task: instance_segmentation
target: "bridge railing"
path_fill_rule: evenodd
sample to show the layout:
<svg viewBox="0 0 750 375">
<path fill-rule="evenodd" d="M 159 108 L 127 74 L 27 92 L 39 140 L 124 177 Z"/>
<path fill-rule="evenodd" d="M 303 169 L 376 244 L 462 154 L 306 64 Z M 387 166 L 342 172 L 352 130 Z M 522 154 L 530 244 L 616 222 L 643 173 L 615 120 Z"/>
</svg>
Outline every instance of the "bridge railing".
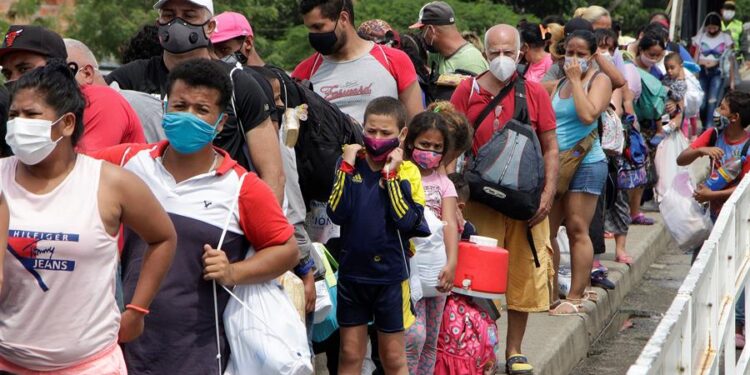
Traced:
<svg viewBox="0 0 750 375">
<path fill-rule="evenodd" d="M 710 235 L 680 288 L 675 299 L 637 360 L 629 369 L 628 375 L 675 374 L 719 374 L 720 366 L 723 373 L 729 375 L 750 373 L 750 349 L 746 348 L 740 352 L 739 359 L 735 348 L 735 306 L 743 290 L 750 290 L 750 176 L 746 176 L 723 207 Z M 745 311 L 750 312 L 750 298 L 745 298 Z"/>
</svg>

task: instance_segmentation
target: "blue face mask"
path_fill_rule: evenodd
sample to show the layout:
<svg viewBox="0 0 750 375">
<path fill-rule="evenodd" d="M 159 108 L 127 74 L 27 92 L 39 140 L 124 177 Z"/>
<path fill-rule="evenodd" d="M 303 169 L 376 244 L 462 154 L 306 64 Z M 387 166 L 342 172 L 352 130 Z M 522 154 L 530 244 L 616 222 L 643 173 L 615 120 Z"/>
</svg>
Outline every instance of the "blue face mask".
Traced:
<svg viewBox="0 0 750 375">
<path fill-rule="evenodd" d="M 170 144 L 178 153 L 185 154 L 191 154 L 196 152 L 205 147 L 207 144 L 211 143 L 217 134 L 216 127 L 223 118 L 224 113 L 221 114 L 213 126 L 190 112 L 170 112 L 165 114 L 162 121 L 162 125 L 166 136 Z"/>
</svg>

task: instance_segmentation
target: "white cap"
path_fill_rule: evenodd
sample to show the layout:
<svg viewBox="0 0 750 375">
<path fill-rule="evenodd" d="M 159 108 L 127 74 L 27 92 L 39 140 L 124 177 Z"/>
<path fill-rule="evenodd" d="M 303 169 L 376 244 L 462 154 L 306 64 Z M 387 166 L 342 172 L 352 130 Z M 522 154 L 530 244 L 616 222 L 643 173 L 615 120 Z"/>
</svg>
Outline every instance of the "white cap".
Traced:
<svg viewBox="0 0 750 375">
<path fill-rule="evenodd" d="M 493 238 L 475 235 L 471 235 L 473 236 L 470 236 L 470 242 L 481 246 L 493 247 L 497 247 L 498 243 L 498 240 Z"/>
<path fill-rule="evenodd" d="M 214 10 L 213 1 L 211 0 L 189 0 L 189 2 L 195 5 L 208 9 L 212 16 L 214 14 Z M 153 7 L 155 10 L 159 10 L 168 0 L 160 0 L 155 3 Z"/>
</svg>

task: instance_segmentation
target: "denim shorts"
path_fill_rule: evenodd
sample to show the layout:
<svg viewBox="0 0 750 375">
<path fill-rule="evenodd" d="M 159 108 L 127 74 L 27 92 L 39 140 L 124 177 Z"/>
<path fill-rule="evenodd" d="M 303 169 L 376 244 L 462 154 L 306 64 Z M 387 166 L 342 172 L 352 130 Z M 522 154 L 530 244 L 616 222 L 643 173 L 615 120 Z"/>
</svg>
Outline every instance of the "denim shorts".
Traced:
<svg viewBox="0 0 750 375">
<path fill-rule="evenodd" d="M 569 192 L 578 193 L 585 193 L 600 196 L 603 192 L 604 184 L 605 184 L 608 172 L 608 168 L 606 160 L 587 164 L 580 164 L 571 181 L 569 187 Z"/>
</svg>

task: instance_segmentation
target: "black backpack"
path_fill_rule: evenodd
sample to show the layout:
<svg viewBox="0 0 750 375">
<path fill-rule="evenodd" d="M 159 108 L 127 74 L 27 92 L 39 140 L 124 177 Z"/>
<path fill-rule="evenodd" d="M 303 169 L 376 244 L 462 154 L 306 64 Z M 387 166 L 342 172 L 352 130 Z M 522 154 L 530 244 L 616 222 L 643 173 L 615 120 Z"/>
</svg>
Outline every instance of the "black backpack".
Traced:
<svg viewBox="0 0 750 375">
<path fill-rule="evenodd" d="M 276 73 L 281 82 L 281 95 L 286 107 L 291 108 L 296 107 L 302 104 L 307 104 L 307 121 L 300 120 L 300 129 L 297 143 L 295 148 L 300 187 L 306 204 L 313 200 L 324 202 L 328 200 L 334 183 L 336 164 L 342 153 L 342 147 L 347 144 L 363 144 L 363 131 L 361 125 L 355 120 L 314 92 L 311 87 L 303 82 L 298 82 L 289 77 L 283 69 L 271 66 L 266 66 Z"/>
</svg>

